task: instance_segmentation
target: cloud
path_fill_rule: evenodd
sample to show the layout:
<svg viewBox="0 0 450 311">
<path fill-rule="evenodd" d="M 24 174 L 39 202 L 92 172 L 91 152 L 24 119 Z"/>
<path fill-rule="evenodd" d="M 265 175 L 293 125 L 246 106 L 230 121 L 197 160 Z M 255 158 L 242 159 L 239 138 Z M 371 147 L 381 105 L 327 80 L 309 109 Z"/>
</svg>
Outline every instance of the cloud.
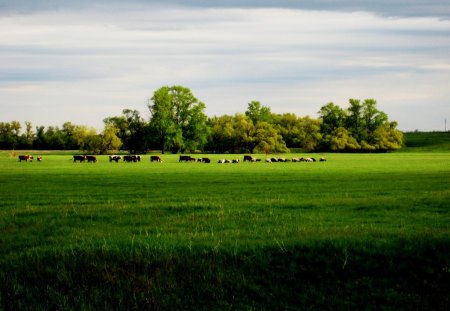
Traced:
<svg viewBox="0 0 450 311">
<path fill-rule="evenodd" d="M 379 107 L 393 119 L 399 121 L 401 129 L 438 129 L 441 117 L 450 114 L 446 101 L 450 95 L 447 85 L 450 80 L 450 21 L 434 17 L 390 18 L 361 11 L 306 10 L 270 7 L 269 1 L 257 8 L 241 5 L 227 7 L 207 6 L 193 1 L 180 7 L 172 0 L 172 6 L 150 6 L 135 0 L 136 5 L 130 7 L 110 2 L 96 2 L 96 6 L 85 2 L 70 9 L 71 1 L 59 8 L 59 1 L 46 1 L 48 8 L 41 10 L 37 7 L 27 14 L 12 13 L 0 15 L 0 121 L 30 120 L 37 125 L 60 125 L 65 121 L 102 127 L 102 120 L 108 116 L 119 115 L 124 108 L 139 109 L 144 117 L 148 117 L 146 103 L 156 89 L 164 85 L 180 84 L 190 88 L 197 97 L 206 103 L 208 115 L 232 114 L 244 111 L 251 100 L 259 100 L 277 113 L 289 112 L 316 117 L 316 112 L 330 100 L 345 107 L 349 97 L 378 99 Z M 17 1 L 28 9 L 28 1 Z"/>
<path fill-rule="evenodd" d="M 4 12 L 27 12 L 43 10 L 51 10 L 93 8 L 107 9 L 112 6 L 121 8 L 159 6 L 171 6 L 191 8 L 276 8 L 322 11 L 355 12 L 361 11 L 364 12 L 370 12 L 378 15 L 387 16 L 412 17 L 436 17 L 447 19 L 450 17 L 450 5 L 448 0 L 431 0 L 427 1 L 419 0 L 380 0 L 376 1 L 370 0 L 304 0 L 300 1 L 284 0 L 230 0 L 226 1 L 220 0 L 155 0 L 151 1 L 143 0 L 130 0 L 125 2 L 120 0 L 80 0 L 76 1 L 68 0 L 48 0 L 44 1 L 26 0 L 0 0 L 0 10 Z"/>
</svg>

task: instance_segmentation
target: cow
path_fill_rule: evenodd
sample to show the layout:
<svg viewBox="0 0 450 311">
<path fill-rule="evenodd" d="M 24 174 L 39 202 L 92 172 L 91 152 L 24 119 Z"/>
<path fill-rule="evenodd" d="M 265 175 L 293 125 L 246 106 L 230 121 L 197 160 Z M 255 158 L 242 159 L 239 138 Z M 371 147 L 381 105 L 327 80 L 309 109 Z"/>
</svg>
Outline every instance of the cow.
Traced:
<svg viewBox="0 0 450 311">
<path fill-rule="evenodd" d="M 38 162 L 41 162 L 42 160 L 42 156 L 38 156 L 37 159 Z"/>
<path fill-rule="evenodd" d="M 319 161 L 322 162 L 328 161 L 325 159 L 327 158 L 322 157 L 321 157 Z"/>
<path fill-rule="evenodd" d="M 97 160 L 96 156 L 91 155 L 87 155 L 86 158 L 87 162 L 89 163 L 93 162 L 91 163 L 96 163 L 97 161 Z"/>
<path fill-rule="evenodd" d="M 31 163 L 33 159 L 33 156 L 31 155 L 20 155 L 18 156 L 19 162 L 22 162 L 22 160 L 26 161 L 27 163 L 29 159 Z"/>
<path fill-rule="evenodd" d="M 212 161 L 208 158 L 204 157 L 200 160 L 204 163 L 209 163 Z"/>
<path fill-rule="evenodd" d="M 217 163 L 221 164 L 226 163 L 226 160 L 225 159 L 221 159 L 217 161 L 219 162 Z"/>
<path fill-rule="evenodd" d="M 126 162 L 136 162 L 140 161 L 140 156 L 132 155 L 127 155 L 123 156 L 123 161 Z"/>
<path fill-rule="evenodd" d="M 155 155 L 150 157 L 150 161 L 152 162 L 156 161 L 157 162 L 163 162 L 161 158 L 159 156 Z"/>
<path fill-rule="evenodd" d="M 110 155 L 109 158 L 109 162 L 115 161 L 117 164 L 118 162 L 122 157 L 118 155 Z"/>
<path fill-rule="evenodd" d="M 80 163 L 85 161 L 86 160 L 86 156 L 82 155 L 75 155 L 74 154 L 73 159 L 74 164 L 77 161 L 81 162 Z"/>
<path fill-rule="evenodd" d="M 250 161 L 250 162 L 254 162 L 257 160 L 252 157 L 253 156 L 248 155 L 244 155 L 243 162 Z"/>
<path fill-rule="evenodd" d="M 184 162 L 192 161 L 193 157 L 192 159 L 190 155 L 180 155 L 179 158 L 179 162 L 186 161 Z"/>
<path fill-rule="evenodd" d="M 314 162 L 313 158 L 303 158 L 303 157 L 299 160 L 302 162 Z"/>
<path fill-rule="evenodd" d="M 264 160 L 266 161 L 264 162 L 270 163 L 273 161 L 269 158 L 268 158 Z"/>
<path fill-rule="evenodd" d="M 232 163 L 240 163 L 240 160 L 238 159 L 234 159 L 233 158 Z"/>
</svg>

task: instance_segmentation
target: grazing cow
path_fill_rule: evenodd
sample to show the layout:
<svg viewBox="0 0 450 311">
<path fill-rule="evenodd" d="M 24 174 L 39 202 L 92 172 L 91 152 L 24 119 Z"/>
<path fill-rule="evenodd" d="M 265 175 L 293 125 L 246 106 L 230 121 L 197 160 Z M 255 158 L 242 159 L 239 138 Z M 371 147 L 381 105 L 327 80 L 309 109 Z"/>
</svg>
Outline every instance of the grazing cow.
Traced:
<svg viewBox="0 0 450 311">
<path fill-rule="evenodd" d="M 191 156 L 189 155 L 180 155 L 179 158 L 179 162 L 185 161 L 186 162 L 192 161 L 191 160 Z"/>
<path fill-rule="evenodd" d="M 273 161 L 269 158 L 268 158 L 266 159 L 265 160 L 266 163 L 270 163 Z"/>
<path fill-rule="evenodd" d="M 109 162 L 115 161 L 117 164 L 118 162 L 121 158 L 121 156 L 115 155 L 110 155 L 109 158 Z"/>
<path fill-rule="evenodd" d="M 19 158 L 19 162 L 22 162 L 22 160 L 26 161 L 27 163 L 29 159 L 31 163 L 33 159 L 33 156 L 29 155 L 19 155 L 18 160 Z"/>
<path fill-rule="evenodd" d="M 248 161 L 253 162 L 254 162 L 257 160 L 252 157 L 253 156 L 248 155 L 244 155 L 243 163 L 244 162 Z"/>
<path fill-rule="evenodd" d="M 322 157 L 321 157 L 319 161 L 322 162 L 328 161 L 325 159 L 327 158 Z"/>
<path fill-rule="evenodd" d="M 300 158 L 292 158 L 292 162 L 300 162 Z"/>
<path fill-rule="evenodd" d="M 270 162 L 278 162 L 278 159 L 274 157 L 269 159 L 272 161 Z"/>
<path fill-rule="evenodd" d="M 226 160 L 225 159 L 221 159 L 217 161 L 219 162 L 217 163 L 221 164 L 226 163 Z"/>
<path fill-rule="evenodd" d="M 232 163 L 240 163 L 240 160 L 238 159 L 234 159 L 233 158 Z"/>
<path fill-rule="evenodd" d="M 150 161 L 152 162 L 156 161 L 157 162 L 163 162 L 161 158 L 160 157 L 156 155 L 157 156 L 152 156 L 150 157 Z"/>
<path fill-rule="evenodd" d="M 38 156 L 37 159 L 38 162 L 41 162 L 42 160 L 42 156 Z"/>
<path fill-rule="evenodd" d="M 208 158 L 204 157 L 203 159 L 202 157 L 202 162 L 205 163 L 209 163 L 212 161 Z"/>
<path fill-rule="evenodd" d="M 73 159 L 74 164 L 77 161 L 81 162 L 80 163 L 85 161 L 86 160 L 86 156 L 82 155 L 75 155 L 74 154 Z"/>
<path fill-rule="evenodd" d="M 123 161 L 126 162 L 139 162 L 141 158 L 139 157 L 141 156 L 131 155 L 126 155 L 124 156 L 123 157 Z"/>
<path fill-rule="evenodd" d="M 89 156 L 86 156 L 86 159 L 88 163 L 96 163 L 97 161 L 97 160 L 96 156 L 91 155 L 87 155 Z"/>
</svg>

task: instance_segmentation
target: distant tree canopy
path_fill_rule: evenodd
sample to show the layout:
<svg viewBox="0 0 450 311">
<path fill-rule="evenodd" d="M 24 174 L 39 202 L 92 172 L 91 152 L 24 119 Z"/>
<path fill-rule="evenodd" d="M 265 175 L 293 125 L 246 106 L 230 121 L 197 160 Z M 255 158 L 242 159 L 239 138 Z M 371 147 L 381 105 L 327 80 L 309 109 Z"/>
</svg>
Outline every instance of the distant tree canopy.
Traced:
<svg viewBox="0 0 450 311">
<path fill-rule="evenodd" d="M 250 101 L 244 113 L 237 113 L 232 116 L 228 115 L 207 117 L 204 112 L 206 105 L 197 99 L 188 88 L 181 86 L 164 86 L 155 91 L 148 104 L 151 115 L 148 121 L 142 118 L 137 110 L 123 109 L 122 115 L 104 118 L 104 130 L 99 135 L 94 128 L 65 122 L 61 128 L 54 126 L 36 126 L 34 131 L 31 122 L 25 122 L 24 129 L 18 121 L 0 122 L 0 149 L 42 149 L 82 150 L 86 152 L 102 154 L 122 149 L 134 153 L 142 153 L 150 149 L 155 150 L 178 152 L 253 153 L 276 153 L 289 152 L 289 148 L 299 148 L 306 152 L 324 151 L 335 152 L 385 152 L 401 148 L 403 141 L 403 135 L 397 128 L 397 122 L 388 120 L 387 114 L 379 110 L 375 99 L 350 99 L 348 108 L 344 109 L 330 102 L 319 109 L 317 120 L 308 116 L 300 117 L 292 113 L 276 114 L 258 101 Z"/>
</svg>

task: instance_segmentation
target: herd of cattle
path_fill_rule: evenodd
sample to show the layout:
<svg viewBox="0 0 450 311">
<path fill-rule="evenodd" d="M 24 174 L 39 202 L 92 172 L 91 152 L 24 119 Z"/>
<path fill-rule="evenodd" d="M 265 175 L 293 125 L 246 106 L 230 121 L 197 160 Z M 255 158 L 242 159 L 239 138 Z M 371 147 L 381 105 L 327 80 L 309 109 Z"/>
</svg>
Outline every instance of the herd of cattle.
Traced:
<svg viewBox="0 0 450 311">
<path fill-rule="evenodd" d="M 282 157 L 283 158 L 270 157 L 272 158 L 266 158 L 265 162 L 269 163 L 278 162 L 314 162 L 318 161 L 315 158 L 309 157 L 303 158 L 305 157 L 298 158 L 298 157 L 290 159 Z M 118 155 L 109 155 L 109 162 L 118 162 L 121 160 L 124 162 L 141 162 L 141 155 L 126 155 L 122 156 Z M 211 163 L 211 159 L 207 157 L 197 158 L 192 157 L 189 155 L 179 155 L 179 162 L 192 162 Z M 93 155 L 73 155 L 73 162 L 80 162 L 97 163 L 97 157 Z M 244 155 L 243 162 L 260 162 L 263 160 L 249 155 Z M 28 162 L 28 161 L 32 162 L 34 158 L 32 155 L 19 155 L 19 162 L 25 161 Z M 240 159 L 220 159 L 217 163 L 241 163 Z M 164 162 L 159 155 L 153 155 L 149 157 L 151 162 Z M 318 160 L 323 163 L 326 159 L 322 157 Z M 38 156 L 37 161 L 42 161 L 42 156 Z"/>
</svg>

